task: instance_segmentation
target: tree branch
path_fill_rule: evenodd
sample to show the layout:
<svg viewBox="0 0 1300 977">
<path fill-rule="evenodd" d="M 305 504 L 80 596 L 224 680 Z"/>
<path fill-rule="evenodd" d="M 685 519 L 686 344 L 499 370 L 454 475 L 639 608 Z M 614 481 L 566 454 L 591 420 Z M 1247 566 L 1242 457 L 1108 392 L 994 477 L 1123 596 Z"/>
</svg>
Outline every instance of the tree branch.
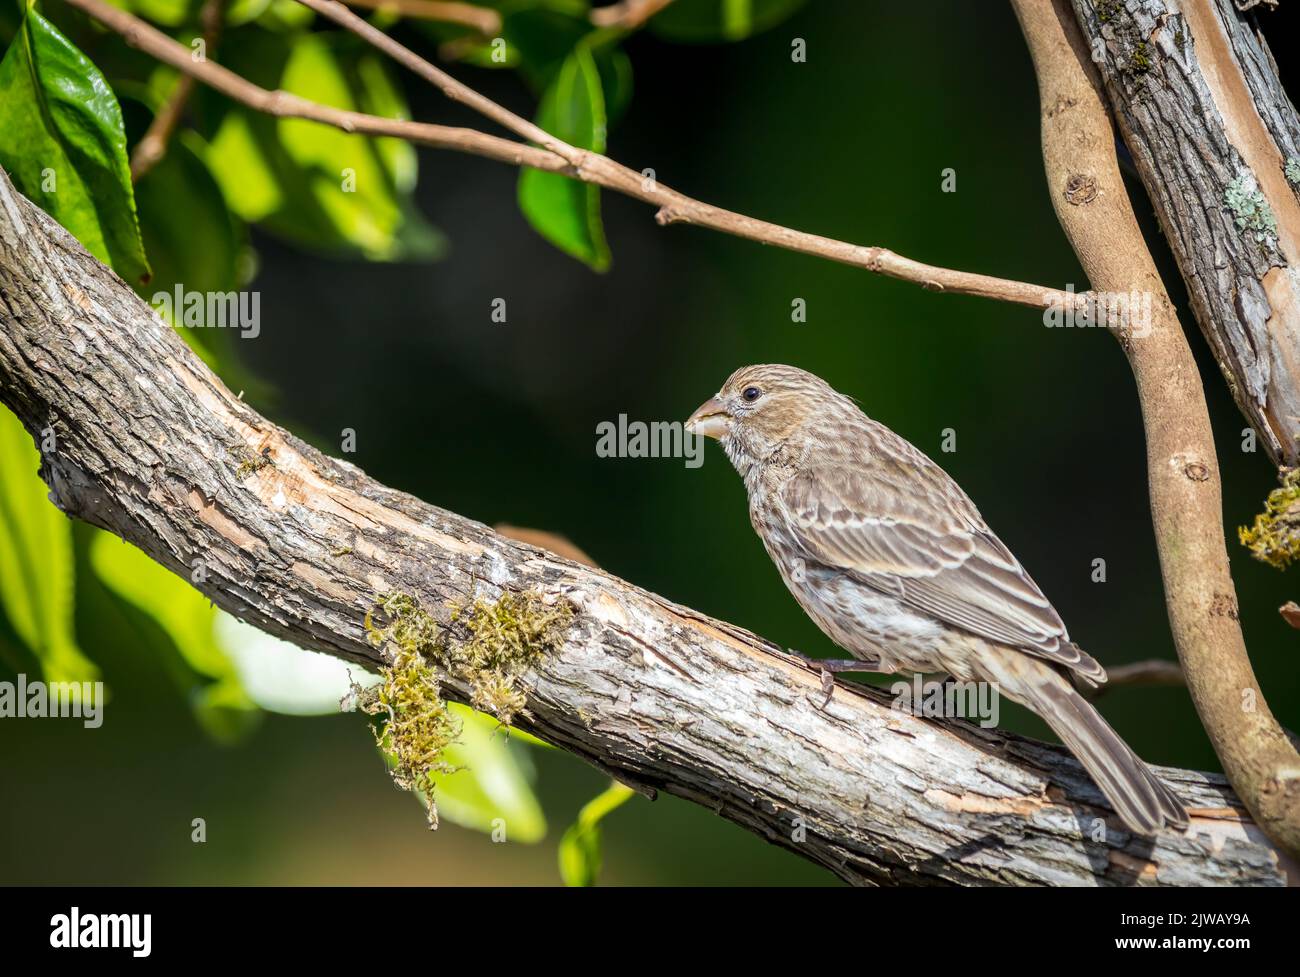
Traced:
<svg viewBox="0 0 1300 977">
<path fill-rule="evenodd" d="M 530 146 L 478 131 L 382 118 L 323 106 L 282 91 L 268 92 L 213 62 L 193 63 L 186 48 L 132 15 L 101 0 L 65 0 L 69 4 L 123 36 L 127 43 L 198 79 L 245 106 L 276 116 L 309 119 L 351 132 L 400 138 L 436 148 L 453 150 L 558 173 L 626 195 L 659 208 L 655 218 L 662 225 L 681 223 L 705 227 L 749 240 L 823 258 L 912 283 L 934 291 L 978 296 L 1036 308 L 1069 309 L 1087 302 L 1087 296 L 1038 285 L 938 267 L 918 262 L 880 247 L 855 245 L 758 220 L 697 201 L 599 154 L 572 147 L 470 89 L 388 37 L 338 3 L 313 0 L 306 5 L 354 31 L 440 88 L 449 98 L 463 102 L 509 130 L 540 145 Z"/>
<path fill-rule="evenodd" d="M 932 722 L 892 709 L 879 690 L 840 686 L 828 710 L 817 709 L 819 678 L 804 665 L 748 632 L 672 603 L 601 571 L 569 561 L 374 482 L 352 466 L 329 458 L 260 416 L 227 389 L 152 310 L 49 217 L 19 195 L 0 171 L 0 400 L 53 449 L 43 454 L 41 472 L 61 510 L 123 537 L 187 580 L 197 560 L 207 572 L 200 589 L 222 608 L 273 634 L 374 669 L 382 656 L 366 639 L 365 617 L 381 593 L 409 592 L 455 635 L 448 604 L 526 590 L 569 601 L 579 610 L 561 651 L 521 677 L 529 708 L 523 727 L 647 793 L 664 790 L 702 805 L 854 883 L 991 884 L 1282 884 L 1288 863 L 1250 822 L 1219 777 L 1163 770 L 1191 812 L 1191 831 L 1146 839 L 1128 836 L 1088 777 L 1064 750 L 956 722 Z M 469 690 L 450 679 L 446 690 L 464 701 Z M 1109 819 L 1099 842 L 1095 818 Z"/>
<path fill-rule="evenodd" d="M 1135 376 L 1144 421 L 1152 511 L 1171 627 L 1187 684 L 1200 717 L 1231 782 L 1265 831 L 1290 853 L 1300 852 L 1300 756 L 1270 711 L 1251 667 L 1238 619 L 1237 602 L 1225 545 L 1219 472 L 1206 401 L 1197 366 L 1143 238 L 1120 176 L 1110 121 L 1096 73 L 1068 0 L 1012 0 L 1033 58 L 1039 84 L 1045 169 L 1056 212 L 1096 292 L 1145 292 L 1153 297 L 1154 320 L 1145 335 L 1118 334 Z M 1096 190 L 1083 198 L 1069 191 L 1085 182 Z"/>
</svg>

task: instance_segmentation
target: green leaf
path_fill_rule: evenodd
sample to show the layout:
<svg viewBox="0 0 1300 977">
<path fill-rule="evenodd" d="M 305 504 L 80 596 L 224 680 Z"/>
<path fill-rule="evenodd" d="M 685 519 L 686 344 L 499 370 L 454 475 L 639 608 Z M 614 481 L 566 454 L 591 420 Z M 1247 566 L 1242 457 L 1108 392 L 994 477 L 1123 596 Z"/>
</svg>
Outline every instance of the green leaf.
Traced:
<svg viewBox="0 0 1300 977">
<path fill-rule="evenodd" d="M 607 125 L 611 125 L 621 118 L 631 101 L 633 87 L 632 66 L 631 61 L 621 47 L 612 44 L 599 46 L 594 49 L 594 56 L 601 80 L 602 90 L 606 109 Z"/>
<path fill-rule="evenodd" d="M 808 0 L 677 0 L 651 19 L 650 29 L 661 36 L 674 41 L 701 43 L 740 40 L 774 26 L 787 18 L 805 4 Z"/>
<path fill-rule="evenodd" d="M 329 253 L 362 255 L 373 260 L 426 260 L 439 256 L 445 247 L 441 235 L 423 220 L 412 200 L 418 167 L 413 147 L 401 140 L 364 138 L 307 120 L 271 118 L 232 106 L 224 115 L 205 157 L 234 213 L 302 246 Z M 270 88 L 282 88 L 318 103 L 395 118 L 409 118 L 408 107 L 381 61 L 349 36 L 337 32 L 305 34 L 291 39 L 246 29 L 233 49 L 231 68 Z"/>
<path fill-rule="evenodd" d="M 101 530 L 91 544 L 90 561 L 97 575 L 112 592 L 152 619 L 165 632 L 192 671 L 211 681 L 195 683 L 191 691 L 191 705 L 199 722 L 216 739 L 230 743 L 246 734 L 260 718 L 260 711 L 242 687 L 237 670 L 216 639 L 214 628 L 218 613 L 205 596 L 133 546 Z"/>
<path fill-rule="evenodd" d="M 222 611 L 217 611 L 215 622 L 216 644 L 230 659 L 249 698 L 265 711 L 290 715 L 337 715 L 340 711 L 340 703 L 352 690 L 353 684 L 365 687 L 379 681 L 378 677 L 332 656 L 308 650 L 264 632 Z"/>
<path fill-rule="evenodd" d="M 559 249 L 601 272 L 609 268 L 610 258 L 600 214 L 599 187 L 556 174 L 526 169 L 520 175 L 518 194 L 521 209 L 533 228 Z M 541 128 L 574 146 L 603 153 L 606 141 L 606 114 L 600 76 L 591 51 L 580 44 L 564 61 L 554 81 L 544 95 L 536 121 Z"/>
<path fill-rule="evenodd" d="M 584 806 L 579 813 L 577 820 L 566 831 L 560 842 L 558 857 L 560 874 L 567 886 L 593 886 L 602 863 L 600 822 L 604 817 L 627 801 L 634 793 L 631 789 L 615 781 L 603 792 Z"/>
<path fill-rule="evenodd" d="M 30 437 L 13 413 L 0 407 L 0 543 L 0 603 L 14 631 L 39 662 L 46 682 L 94 680 L 99 672 L 77 647 L 74 630 L 74 564 L 71 526 L 67 517 L 48 501 L 48 489 L 37 473 L 41 459 Z"/>
<path fill-rule="evenodd" d="M 180 26 L 197 15 L 201 0 L 125 0 L 117 0 L 117 5 L 126 7 L 139 16 L 160 25 L 171 27 Z"/>
<path fill-rule="evenodd" d="M 183 131 L 172 141 L 165 156 L 139 180 L 136 192 L 142 235 L 155 274 L 150 284 L 136 289 L 146 299 L 159 293 L 171 294 L 176 284 L 192 292 L 224 292 L 238 288 L 241 255 L 244 248 L 242 228 L 231 216 L 219 187 L 205 163 L 206 146 L 194 131 Z"/>
<path fill-rule="evenodd" d="M 584 38 L 594 32 L 588 17 L 589 9 L 585 4 L 560 4 L 550 3 L 507 12 L 503 18 L 502 35 L 506 43 L 507 57 L 517 60 L 521 74 L 534 91 L 541 92 L 551 85 L 565 60 Z"/>
<path fill-rule="evenodd" d="M 178 332 L 199 355 L 231 387 L 253 392 L 266 386 L 242 366 L 236 350 L 244 333 L 237 329 L 185 327 L 176 313 L 175 288 L 179 285 L 186 294 L 228 294 L 240 288 L 251 261 L 244 224 L 231 214 L 219 186 L 205 163 L 207 148 L 196 131 L 184 130 L 173 139 L 165 156 L 141 178 L 135 189 L 142 234 L 155 275 L 150 283 L 135 290 L 166 319 L 169 315 Z M 158 301 L 164 295 L 171 301 Z"/>
<path fill-rule="evenodd" d="M 434 793 L 440 815 L 462 826 L 489 833 L 503 828 L 505 840 L 533 844 L 545 838 L 547 825 L 541 806 L 531 787 L 531 765 L 525 763 L 526 756 L 510 743 L 506 732 L 495 719 L 458 704 L 449 706 L 462 720 L 461 738 L 444 750 L 443 759 L 454 767 L 461 767 L 453 773 L 436 773 Z"/>
<path fill-rule="evenodd" d="M 177 27 L 198 21 L 203 0 L 113 0 L 117 5 L 125 7 L 143 18 L 167 27 Z M 223 21 L 228 26 L 236 26 L 255 19 L 263 14 L 270 4 L 270 0 L 234 0 L 226 6 Z"/>
<path fill-rule="evenodd" d="M 20 30 L 0 63 L 0 160 L 20 190 L 72 233 L 93 255 L 110 265 L 126 281 L 148 280 L 149 270 L 137 222 L 120 107 L 110 87 L 99 70 L 48 21 L 29 6 Z"/>
</svg>

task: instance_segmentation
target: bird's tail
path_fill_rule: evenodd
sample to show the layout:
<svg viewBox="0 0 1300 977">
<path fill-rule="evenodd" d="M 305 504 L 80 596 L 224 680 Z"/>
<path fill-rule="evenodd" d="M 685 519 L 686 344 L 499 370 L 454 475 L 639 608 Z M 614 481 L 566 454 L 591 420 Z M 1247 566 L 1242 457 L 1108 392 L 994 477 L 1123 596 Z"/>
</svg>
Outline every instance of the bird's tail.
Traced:
<svg viewBox="0 0 1300 977">
<path fill-rule="evenodd" d="M 1133 752 L 1090 703 L 1078 693 L 1067 678 L 1050 665 L 1020 652 L 1002 651 L 989 671 L 1004 674 L 989 676 L 1000 683 L 1001 691 L 1034 711 L 1044 719 L 1086 769 L 1127 826 L 1139 834 L 1152 835 L 1166 825 L 1182 830 L 1189 824 L 1186 809 L 1170 788 L 1155 776 L 1147 765 Z"/>
</svg>

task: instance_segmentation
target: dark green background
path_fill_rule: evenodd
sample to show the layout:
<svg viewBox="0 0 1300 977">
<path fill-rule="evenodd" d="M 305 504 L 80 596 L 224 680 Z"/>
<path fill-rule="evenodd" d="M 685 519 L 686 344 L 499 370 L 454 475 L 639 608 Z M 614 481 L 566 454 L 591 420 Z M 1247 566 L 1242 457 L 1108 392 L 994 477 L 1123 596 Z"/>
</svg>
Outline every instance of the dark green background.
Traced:
<svg viewBox="0 0 1300 977">
<path fill-rule="evenodd" d="M 740 364 L 784 361 L 816 372 L 945 465 L 1055 603 L 1077 640 L 1107 666 L 1150 657 L 1173 658 L 1147 504 L 1142 432 L 1134 386 L 1119 347 L 1105 332 L 1046 329 L 1035 311 L 930 292 L 840 266 L 695 229 L 658 227 L 644 205 L 604 195 L 613 269 L 600 277 L 546 245 L 516 212 L 514 170 L 481 159 L 422 151 L 419 198 L 426 215 L 449 235 L 452 251 L 440 264 L 387 266 L 320 260 L 259 236 L 262 337 L 237 343 L 244 363 L 274 391 L 253 406 L 336 454 L 342 427 L 358 430 L 357 464 L 382 481 L 473 518 L 541 527 L 568 535 L 614 574 L 815 655 L 834 650 L 789 597 L 748 524 L 741 482 L 712 443 L 698 471 L 677 460 L 601 460 L 594 455 L 596 424 L 624 413 L 641 420 L 682 419 Z M 632 109 L 610 134 L 610 155 L 698 198 L 765 219 L 947 266 L 1062 287 L 1087 283 L 1053 216 L 1039 153 L 1037 92 L 1015 19 L 1004 3 L 813 2 L 790 21 L 739 45 L 681 46 L 640 35 L 628 44 L 636 72 Z M 217 882 L 556 882 L 554 840 L 605 778 L 563 753 L 539 753 L 540 793 L 553 829 L 545 845 L 503 846 L 449 824 L 430 835 L 413 800 L 394 790 L 357 718 L 269 718 L 243 746 L 222 749 L 202 736 L 147 648 L 138 622 L 115 610 L 89 573 L 80 574 L 79 614 L 120 624 L 81 637 L 113 690 L 105 725 L 91 736 L 71 722 L 0 722 L 0 879 L 14 881 Z M 606 821 L 604 882 L 823 882 L 831 876 L 691 805 L 667 797 L 653 804 L 636 797 Z M 1296 636 L 1275 613 L 1297 582 L 1250 560 L 1234 539 L 1275 482 L 1266 455 L 1241 453 L 1241 419 L 1189 316 L 1184 316 L 1207 383 L 1225 481 L 1225 514 L 1245 633 L 1260 682 L 1281 722 L 1300 727 Z M 1216 760 L 1183 689 L 1143 689 L 1108 694 L 1102 710 L 1141 755 L 1155 763 L 1217 770 Z M 533 101 L 514 76 L 460 68 L 457 74 L 526 115 Z M 477 125 L 406 77 L 416 118 Z M 1171 285 L 1177 278 L 1139 186 L 1134 202 Z M 1008 705 L 1006 727 L 1045 736 L 1041 722 Z M 190 818 L 207 818 L 208 844 L 190 843 Z M 808 40 L 808 63 L 790 62 L 791 37 Z M 489 321 L 493 298 L 507 299 L 508 324 Z M 958 452 L 940 453 L 941 430 L 956 429 Z M 943 168 L 957 170 L 957 193 L 939 192 Z M 793 298 L 807 299 L 808 322 L 790 322 Z M 1093 558 L 1107 560 L 1107 583 L 1090 582 Z"/>
</svg>

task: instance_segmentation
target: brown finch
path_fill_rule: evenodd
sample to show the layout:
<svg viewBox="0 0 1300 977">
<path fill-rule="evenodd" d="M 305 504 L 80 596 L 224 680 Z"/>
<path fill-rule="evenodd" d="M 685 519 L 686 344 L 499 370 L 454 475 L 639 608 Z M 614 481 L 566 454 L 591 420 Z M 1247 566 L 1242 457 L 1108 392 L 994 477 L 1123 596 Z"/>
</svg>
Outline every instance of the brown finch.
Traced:
<svg viewBox="0 0 1300 977">
<path fill-rule="evenodd" d="M 986 682 L 1041 716 L 1083 764 L 1127 826 L 1138 833 L 1152 834 L 1166 824 L 1181 828 L 1189 823 L 1182 803 L 1142 762 L 1075 687 L 1072 678 L 1094 688 L 1107 680 L 1103 667 L 1070 640 L 1061 618 L 1007 547 L 992 533 L 968 496 L 938 465 L 812 374 L 786 365 L 758 365 L 740 369 L 688 419 L 686 430 L 717 439 L 746 484 L 752 523 L 791 593 L 822 631 L 854 657 L 850 662 L 819 662 L 829 697 L 832 671 L 941 672 L 963 682 Z"/>
</svg>

